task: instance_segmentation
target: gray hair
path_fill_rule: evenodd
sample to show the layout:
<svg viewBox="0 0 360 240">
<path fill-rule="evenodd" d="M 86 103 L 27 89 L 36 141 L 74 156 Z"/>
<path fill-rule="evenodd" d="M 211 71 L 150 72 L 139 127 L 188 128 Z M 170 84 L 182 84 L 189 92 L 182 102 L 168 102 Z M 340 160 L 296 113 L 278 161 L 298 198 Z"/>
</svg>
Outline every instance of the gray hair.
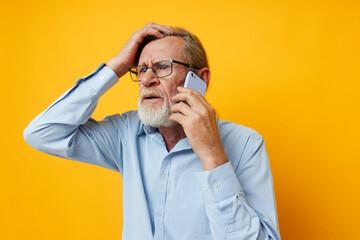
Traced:
<svg viewBox="0 0 360 240">
<path fill-rule="evenodd" d="M 182 52 L 183 57 L 188 65 L 189 64 L 191 69 L 197 70 L 201 68 L 205 67 L 209 68 L 209 66 L 205 50 L 198 37 L 187 30 L 183 28 L 179 27 L 174 27 L 172 34 L 165 34 L 165 37 L 170 36 L 174 36 L 182 38 L 184 41 L 184 46 Z M 138 64 L 139 59 L 141 52 L 145 46 L 147 44 L 152 41 L 158 39 L 153 36 L 147 36 L 144 40 L 140 45 L 136 57 L 136 64 Z"/>
</svg>

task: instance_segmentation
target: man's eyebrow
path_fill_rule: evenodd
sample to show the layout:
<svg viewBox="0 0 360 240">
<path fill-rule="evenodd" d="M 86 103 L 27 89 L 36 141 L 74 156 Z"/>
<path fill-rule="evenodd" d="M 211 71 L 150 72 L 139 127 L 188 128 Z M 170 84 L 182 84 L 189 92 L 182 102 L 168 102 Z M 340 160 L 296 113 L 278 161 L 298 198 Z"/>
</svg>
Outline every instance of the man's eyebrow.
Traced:
<svg viewBox="0 0 360 240">
<path fill-rule="evenodd" d="M 167 59 L 160 58 L 155 60 L 150 60 L 149 63 L 151 64 L 147 64 L 144 62 L 140 63 L 139 61 L 138 65 L 149 66 L 151 66 L 155 63 L 162 61 L 169 60 Z"/>
<path fill-rule="evenodd" d="M 145 62 L 140 63 L 139 61 L 138 65 L 150 66 L 152 63 L 152 62 L 150 62 L 151 64 L 150 65 L 145 63 Z"/>
</svg>

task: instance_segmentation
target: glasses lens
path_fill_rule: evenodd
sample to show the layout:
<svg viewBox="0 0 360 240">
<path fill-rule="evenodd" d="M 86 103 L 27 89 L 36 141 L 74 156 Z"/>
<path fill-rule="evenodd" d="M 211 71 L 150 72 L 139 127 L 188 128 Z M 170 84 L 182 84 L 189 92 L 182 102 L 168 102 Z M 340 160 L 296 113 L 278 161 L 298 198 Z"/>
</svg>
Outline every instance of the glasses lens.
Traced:
<svg viewBox="0 0 360 240">
<path fill-rule="evenodd" d="M 138 68 L 134 67 L 130 69 L 130 75 L 132 80 L 134 81 L 138 81 L 138 74 L 137 69 Z"/>
<path fill-rule="evenodd" d="M 140 78 L 145 74 L 147 70 L 146 66 L 143 66 L 141 65 L 136 67 L 136 71 L 138 76 L 138 79 L 142 79 Z"/>
<path fill-rule="evenodd" d="M 131 68 L 130 75 L 131 75 L 131 79 L 134 81 L 140 81 L 143 75 L 145 74 L 147 70 L 146 66 L 138 65 L 140 66 L 138 66 Z"/>
<path fill-rule="evenodd" d="M 172 69 L 172 63 L 169 61 L 162 61 L 160 62 L 154 63 L 152 67 L 154 72 L 157 77 L 162 78 L 160 77 L 165 77 L 171 75 Z"/>
</svg>

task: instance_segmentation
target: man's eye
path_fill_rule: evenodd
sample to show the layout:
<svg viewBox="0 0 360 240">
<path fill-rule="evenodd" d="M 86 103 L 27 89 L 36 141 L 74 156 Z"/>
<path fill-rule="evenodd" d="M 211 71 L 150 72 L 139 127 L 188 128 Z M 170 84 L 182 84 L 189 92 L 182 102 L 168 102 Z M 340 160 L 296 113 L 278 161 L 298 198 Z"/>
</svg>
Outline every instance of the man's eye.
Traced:
<svg viewBox="0 0 360 240">
<path fill-rule="evenodd" d="M 142 68 L 138 68 L 138 72 L 139 74 L 144 73 L 146 72 L 147 68 L 143 67 Z"/>
<path fill-rule="evenodd" d="M 159 67 L 158 65 L 157 70 L 162 70 L 160 71 L 167 70 L 171 67 L 169 65 L 165 64 L 159 64 Z"/>
</svg>

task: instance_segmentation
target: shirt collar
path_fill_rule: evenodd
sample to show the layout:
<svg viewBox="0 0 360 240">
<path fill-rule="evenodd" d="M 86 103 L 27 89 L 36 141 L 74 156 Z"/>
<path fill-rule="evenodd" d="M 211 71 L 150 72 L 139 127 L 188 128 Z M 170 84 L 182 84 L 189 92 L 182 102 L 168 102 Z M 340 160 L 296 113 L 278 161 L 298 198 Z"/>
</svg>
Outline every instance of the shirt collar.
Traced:
<svg viewBox="0 0 360 240">
<path fill-rule="evenodd" d="M 156 128 L 146 125 L 140 120 L 139 122 L 139 126 L 138 135 L 140 135 L 144 132 L 148 135 L 149 135 L 155 132 L 158 132 L 158 128 Z M 217 116 L 216 117 L 217 126 L 219 124 L 219 120 Z"/>
<path fill-rule="evenodd" d="M 158 128 L 156 128 L 146 125 L 142 122 L 140 120 L 139 125 L 138 135 L 140 135 L 144 132 L 148 135 L 149 135 L 155 132 L 158 132 Z"/>
<path fill-rule="evenodd" d="M 139 125 L 138 135 L 140 135 L 144 133 L 144 132 L 148 135 L 158 132 L 158 128 L 155 128 L 148 125 L 146 125 L 142 122 L 140 120 Z M 189 143 L 187 138 L 185 138 L 179 141 L 171 151 L 172 152 L 176 152 L 181 151 L 187 149 L 191 149 L 191 147 Z"/>
</svg>

